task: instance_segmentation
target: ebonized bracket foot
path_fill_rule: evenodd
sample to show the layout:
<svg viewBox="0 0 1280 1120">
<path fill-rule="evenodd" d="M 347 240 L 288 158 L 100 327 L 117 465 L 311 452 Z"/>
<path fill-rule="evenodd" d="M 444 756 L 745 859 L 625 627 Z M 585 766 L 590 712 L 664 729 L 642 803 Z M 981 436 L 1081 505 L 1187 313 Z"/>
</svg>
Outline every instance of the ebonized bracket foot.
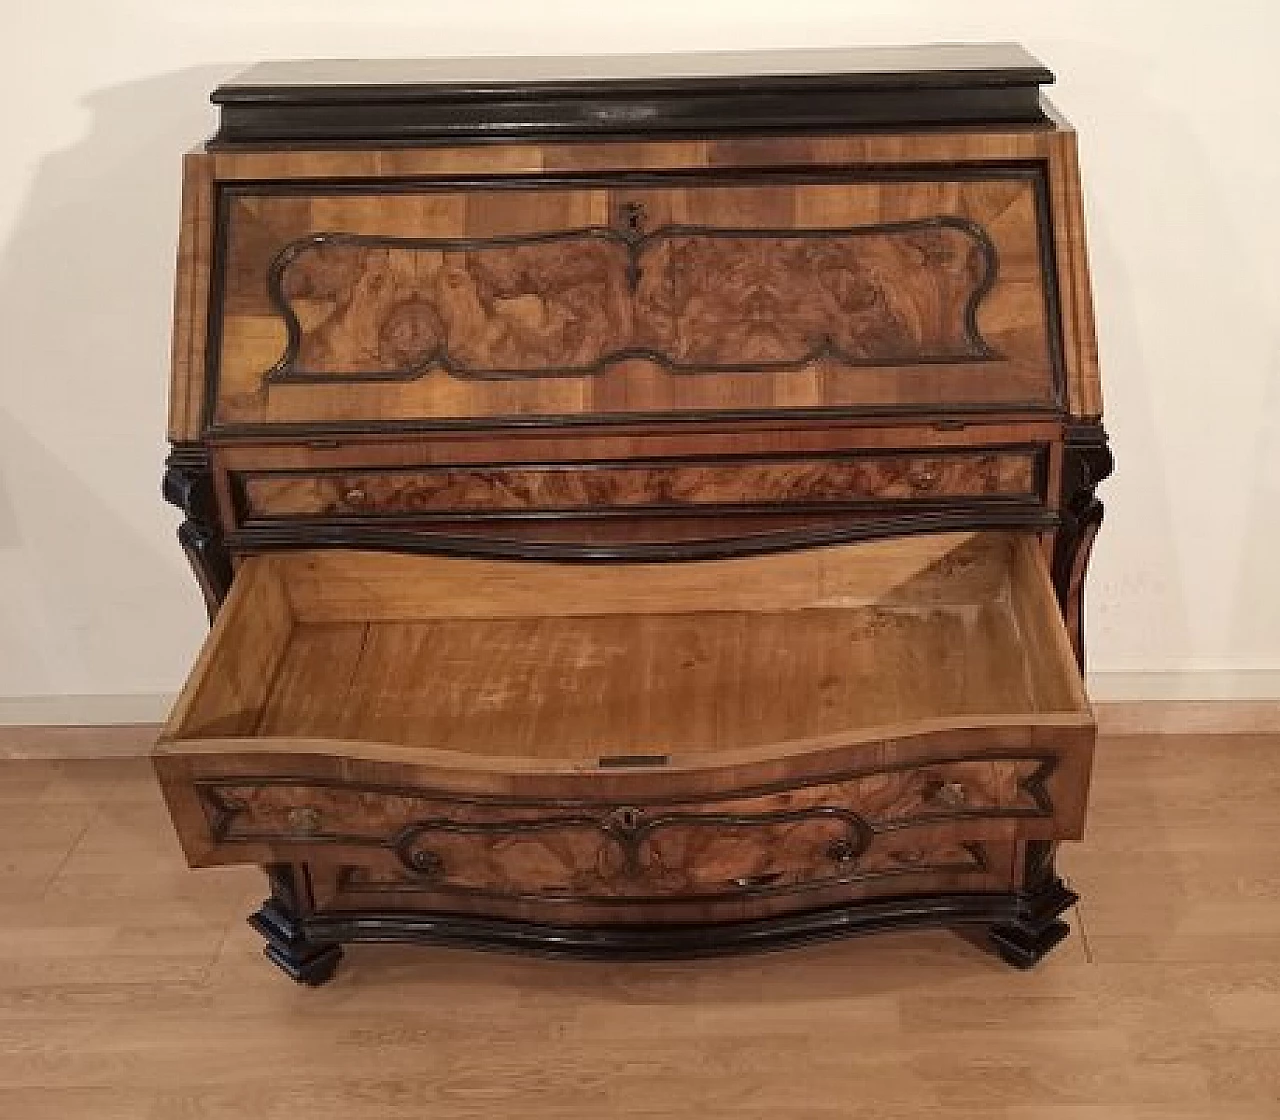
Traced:
<svg viewBox="0 0 1280 1120">
<path fill-rule="evenodd" d="M 266 939 L 264 951 L 267 958 L 295 981 L 308 986 L 320 986 L 332 977 L 343 954 L 341 946 L 332 942 L 314 942 L 306 936 L 297 920 L 287 914 L 274 899 L 266 901 L 260 909 L 249 918 L 249 924 Z"/>
<path fill-rule="evenodd" d="M 248 920 L 250 926 L 265 938 L 264 955 L 297 983 L 313 987 L 323 984 L 332 977 L 343 955 L 342 947 L 334 941 L 318 940 L 308 936 L 298 915 L 299 886 L 293 869 L 285 867 L 271 867 L 268 871 L 273 893 Z"/>
<path fill-rule="evenodd" d="M 1070 926 L 1058 917 L 1077 902 L 1078 896 L 1056 878 L 1052 884 L 1020 899 L 1019 914 L 1012 920 L 993 925 L 989 932 L 990 941 L 996 952 L 1005 962 L 1019 969 L 1029 969 L 1037 964 L 1070 933 Z"/>
<path fill-rule="evenodd" d="M 1078 901 L 1078 895 L 1062 882 L 1055 869 L 1056 845 L 1048 841 L 1027 842 L 1023 855 L 1025 888 L 1016 896 L 1017 904 L 1014 917 L 993 924 L 989 931 L 989 939 L 996 953 L 1009 964 L 1021 969 L 1029 969 L 1041 960 L 1069 934 L 1071 928 L 1059 917 Z"/>
</svg>

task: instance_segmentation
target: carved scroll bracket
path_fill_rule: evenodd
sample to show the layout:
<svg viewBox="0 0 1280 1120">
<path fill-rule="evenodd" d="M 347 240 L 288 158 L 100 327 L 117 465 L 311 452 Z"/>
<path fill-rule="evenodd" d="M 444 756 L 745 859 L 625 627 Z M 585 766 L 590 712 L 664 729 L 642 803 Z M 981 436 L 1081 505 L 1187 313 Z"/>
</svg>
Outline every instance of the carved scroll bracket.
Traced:
<svg viewBox="0 0 1280 1120">
<path fill-rule="evenodd" d="M 195 444 L 177 444 L 167 459 L 162 489 L 165 499 L 183 511 L 187 518 L 178 527 L 178 539 L 187 556 L 202 592 L 211 622 L 229 591 L 233 574 L 229 551 L 224 540 L 218 515 L 211 468 L 206 449 Z"/>
<path fill-rule="evenodd" d="M 1053 579 L 1065 621 L 1082 671 L 1085 663 L 1084 628 L 1084 580 L 1093 543 L 1103 519 L 1104 506 L 1096 496 L 1096 487 L 1112 473 L 1114 463 L 1105 431 L 1097 421 L 1070 425 L 1066 429 L 1062 476 L 1061 527 L 1057 533 L 1053 561 Z"/>
</svg>

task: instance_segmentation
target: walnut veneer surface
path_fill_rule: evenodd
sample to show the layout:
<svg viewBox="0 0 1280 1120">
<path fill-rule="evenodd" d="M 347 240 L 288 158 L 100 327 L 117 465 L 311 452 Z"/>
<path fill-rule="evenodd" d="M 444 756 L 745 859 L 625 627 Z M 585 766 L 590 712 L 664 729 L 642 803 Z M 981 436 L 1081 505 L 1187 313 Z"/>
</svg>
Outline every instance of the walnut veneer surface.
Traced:
<svg viewBox="0 0 1280 1120">
<path fill-rule="evenodd" d="M 758 72 L 725 78 L 729 58 L 569 65 L 465 79 L 458 66 L 269 65 L 219 89 L 220 133 L 185 161 L 166 494 L 188 514 L 179 532 L 216 623 L 156 751 L 156 765 L 189 861 L 265 865 L 273 894 L 253 919 L 274 962 L 307 984 L 329 978 L 345 941 L 392 938 L 591 956 L 707 955 L 917 924 L 981 924 L 1007 961 L 1029 966 L 1062 939 L 1072 895 L 1054 871 L 1055 844 L 1082 835 L 1095 730 L 1081 682 L 1084 571 L 1102 513 L 1093 488 L 1108 473 L 1073 132 L 1036 93 L 1052 76 L 1017 47 L 760 55 Z"/>
</svg>

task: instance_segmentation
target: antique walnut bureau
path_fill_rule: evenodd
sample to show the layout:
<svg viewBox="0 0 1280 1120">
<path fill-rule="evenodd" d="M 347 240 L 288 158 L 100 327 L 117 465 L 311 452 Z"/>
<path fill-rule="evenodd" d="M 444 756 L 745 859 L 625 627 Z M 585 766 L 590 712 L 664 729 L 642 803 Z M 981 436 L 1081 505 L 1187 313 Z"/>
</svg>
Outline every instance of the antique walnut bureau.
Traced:
<svg viewBox="0 0 1280 1120">
<path fill-rule="evenodd" d="M 653 957 L 768 948 L 838 935 L 930 924 L 980 926 L 1011 964 L 1030 966 L 1068 933 L 1061 916 L 1076 898 L 1055 871 L 1056 843 L 1081 837 L 1095 729 L 1082 684 L 1082 579 L 1101 511 L 1093 487 L 1111 468 L 1103 434 L 1074 133 L 1039 96 L 1052 74 L 1016 46 L 521 61 L 264 64 L 216 90 L 220 131 L 185 160 L 166 495 L 186 512 L 180 532 L 215 623 L 156 749 L 155 763 L 190 864 L 260 863 L 271 895 L 252 919 L 274 962 L 307 984 L 330 977 L 346 941 L 398 940 L 586 956 Z"/>
</svg>

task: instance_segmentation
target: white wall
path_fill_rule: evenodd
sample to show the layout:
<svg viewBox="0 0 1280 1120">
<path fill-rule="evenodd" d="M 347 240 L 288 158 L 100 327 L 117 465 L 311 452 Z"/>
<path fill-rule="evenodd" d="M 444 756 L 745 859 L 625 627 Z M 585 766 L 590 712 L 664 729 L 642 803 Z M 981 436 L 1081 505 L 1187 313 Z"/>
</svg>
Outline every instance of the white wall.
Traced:
<svg viewBox="0 0 1280 1120">
<path fill-rule="evenodd" d="M 174 690 L 203 632 L 201 605 L 172 535 L 178 516 L 159 500 L 179 153 L 211 128 L 206 91 L 246 62 L 272 57 L 601 52 L 999 39 L 1020 39 L 1060 74 L 1055 100 L 1081 131 L 1108 415 L 1119 466 L 1105 493 L 1109 513 L 1091 579 L 1091 656 L 1104 695 L 1280 695 L 1280 596 L 1274 574 L 1280 547 L 1280 117 L 1270 75 L 1280 24 L 1275 0 L 1187 3 L 1176 0 L 1079 0 L 1075 3 L 957 0 L 648 0 L 642 5 L 563 0 L 476 0 L 435 4 L 417 0 L 68 0 L 6 1 L 6 64 L 0 71 L 0 388 L 0 718 L 5 697 L 150 696 Z M 75 718 L 74 703 L 6 709 Z"/>
</svg>

